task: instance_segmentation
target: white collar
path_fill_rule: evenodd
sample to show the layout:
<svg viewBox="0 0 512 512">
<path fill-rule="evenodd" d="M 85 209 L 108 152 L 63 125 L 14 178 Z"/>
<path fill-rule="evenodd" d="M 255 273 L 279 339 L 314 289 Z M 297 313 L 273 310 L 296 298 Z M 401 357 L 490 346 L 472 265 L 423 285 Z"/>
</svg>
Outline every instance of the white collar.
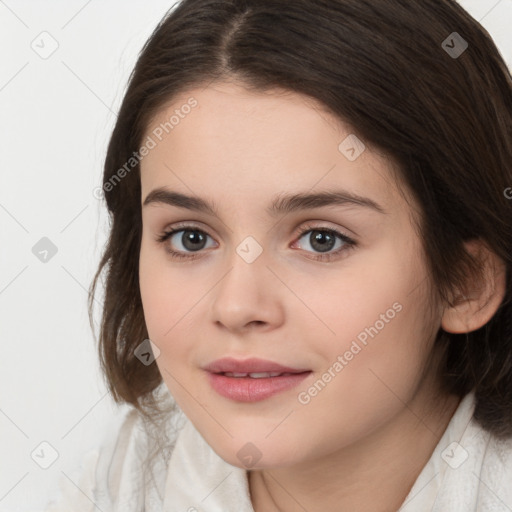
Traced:
<svg viewBox="0 0 512 512">
<path fill-rule="evenodd" d="M 438 499 L 442 489 L 446 488 L 445 478 L 448 472 L 461 468 L 461 472 L 467 472 L 469 464 L 475 469 L 481 465 L 481 458 L 472 456 L 471 460 L 468 465 L 468 452 L 465 447 L 470 445 L 474 441 L 473 437 L 484 432 L 478 425 L 474 424 L 472 417 L 474 406 L 474 393 L 468 393 L 461 401 L 427 463 L 414 483 L 398 512 L 416 512 L 420 510 L 438 510 L 440 500 Z M 453 507 L 440 509 L 455 512 L 458 508 Z M 471 503 L 475 502 L 473 494 L 469 497 L 465 494 Z M 473 508 L 467 507 L 461 509 L 465 512 Z M 451 490 L 456 492 L 456 488 Z"/>
<path fill-rule="evenodd" d="M 512 510 L 512 439 L 501 444 L 472 419 L 475 403 L 475 397 L 472 391 L 463 398 L 431 456 L 413 485 L 398 512 L 416 512 L 421 509 L 435 512 L 467 512 L 471 510 Z M 229 464 L 217 455 L 187 418 L 178 437 L 169 462 L 165 485 L 163 508 L 164 512 L 224 512 L 228 511 L 255 512 L 251 503 L 247 471 Z M 497 508 L 500 502 L 509 505 L 509 509 Z"/>
<path fill-rule="evenodd" d="M 188 419 L 178 438 L 169 463 L 163 510 L 167 512 L 226 512 L 230 510 L 241 512 L 254 512 L 250 498 L 249 488 L 246 470 L 231 465 L 217 455 L 195 428 Z"/>
</svg>

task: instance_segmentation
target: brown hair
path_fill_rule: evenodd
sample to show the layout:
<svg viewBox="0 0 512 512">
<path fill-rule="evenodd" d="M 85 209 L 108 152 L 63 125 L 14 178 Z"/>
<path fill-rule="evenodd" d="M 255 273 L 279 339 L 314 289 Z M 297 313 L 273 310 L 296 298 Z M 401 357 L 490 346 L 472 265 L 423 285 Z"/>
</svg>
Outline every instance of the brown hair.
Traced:
<svg viewBox="0 0 512 512">
<path fill-rule="evenodd" d="M 154 404 L 153 392 L 163 381 L 156 365 L 143 365 L 133 352 L 147 336 L 138 282 L 138 268 L 142 226 L 141 215 L 140 166 L 137 162 L 114 183 L 140 146 L 152 117 L 179 93 L 215 80 L 235 79 L 258 92 L 279 88 L 310 96 L 353 128 L 353 133 L 389 157 L 397 165 L 401 182 L 410 190 L 421 207 L 420 233 L 432 281 L 438 295 L 450 305 L 451 290 L 464 290 L 468 275 L 478 276 L 483 267 L 463 248 L 465 240 L 480 239 L 506 263 L 506 296 L 493 318 L 481 329 L 460 335 L 439 330 L 435 342 L 444 349 L 440 375 L 443 389 L 462 397 L 474 389 L 476 397 L 474 418 L 487 430 L 500 437 L 512 436 L 512 272 L 512 202 L 505 192 L 512 184 L 512 76 L 488 32 L 453 0 L 198 0 L 183 0 L 172 8 L 144 45 L 130 79 L 108 147 L 104 170 L 105 198 L 112 222 L 108 242 L 90 290 L 89 312 L 92 319 L 93 298 L 100 275 L 106 270 L 105 295 L 98 344 L 102 369 L 115 402 L 128 402 L 141 411 L 141 403 Z"/>
</svg>

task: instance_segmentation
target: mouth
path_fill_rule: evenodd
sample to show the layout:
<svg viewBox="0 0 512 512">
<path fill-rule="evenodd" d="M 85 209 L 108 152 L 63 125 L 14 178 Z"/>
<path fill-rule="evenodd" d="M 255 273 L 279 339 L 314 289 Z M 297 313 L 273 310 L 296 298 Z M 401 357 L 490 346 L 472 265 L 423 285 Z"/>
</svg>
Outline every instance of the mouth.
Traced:
<svg viewBox="0 0 512 512">
<path fill-rule="evenodd" d="M 295 368 L 282 365 L 273 361 L 256 358 L 252 358 L 241 360 L 231 357 L 226 357 L 216 360 L 204 367 L 204 369 L 212 373 L 221 374 L 234 374 L 229 376 L 237 377 L 238 373 L 240 377 L 244 377 L 248 375 L 254 375 L 257 379 L 259 374 L 276 374 L 275 376 L 282 374 L 296 374 L 311 370 L 307 368 Z M 266 377 L 269 375 L 263 375 Z"/>
<path fill-rule="evenodd" d="M 296 375 L 300 373 L 290 372 L 292 373 L 282 372 L 255 372 L 251 373 L 235 372 L 221 372 L 215 374 L 219 375 L 223 375 L 227 377 L 240 378 L 245 378 L 247 377 L 255 379 L 269 378 L 274 377 L 278 377 L 292 375 Z"/>
<path fill-rule="evenodd" d="M 213 390 L 224 397 L 237 402 L 255 402 L 267 399 L 277 394 L 294 388 L 313 372 L 308 369 L 286 367 L 274 362 L 259 359 L 237 360 L 233 358 L 224 358 L 216 361 L 204 368 L 207 372 L 209 382 Z"/>
</svg>

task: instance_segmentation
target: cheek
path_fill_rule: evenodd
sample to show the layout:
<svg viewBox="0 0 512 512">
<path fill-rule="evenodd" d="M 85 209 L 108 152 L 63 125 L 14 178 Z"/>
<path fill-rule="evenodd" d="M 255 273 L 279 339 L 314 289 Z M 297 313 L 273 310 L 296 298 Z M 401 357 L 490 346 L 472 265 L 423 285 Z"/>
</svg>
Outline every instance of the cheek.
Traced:
<svg viewBox="0 0 512 512">
<path fill-rule="evenodd" d="M 188 412 L 186 396 L 182 396 L 182 389 L 176 382 L 183 382 L 182 376 L 177 376 L 176 365 L 187 359 L 186 345 L 178 342 L 186 338 L 180 331 L 183 327 L 186 311 L 191 307 L 184 304 L 182 287 L 176 285 L 176 281 L 170 280 L 168 275 L 169 269 L 150 254 L 146 253 L 143 245 L 141 252 L 139 272 L 140 291 L 145 321 L 149 337 L 154 344 L 158 347 L 160 352 L 155 361 L 159 371 L 169 390 L 178 403 Z"/>
<path fill-rule="evenodd" d="M 390 243 L 366 257 L 360 259 L 337 279 L 325 280 L 320 286 L 318 280 L 309 284 L 311 290 L 316 290 L 308 296 L 307 303 L 323 322 L 310 323 L 309 332 L 314 325 L 326 334 L 316 341 L 315 351 L 323 353 L 328 368 L 335 363 L 341 354 L 344 360 L 342 373 L 356 386 L 370 392 L 385 388 L 385 384 L 405 389 L 409 384 L 414 385 L 422 370 L 431 349 L 430 334 L 435 333 L 435 319 L 430 316 L 427 298 L 427 273 L 417 255 L 417 247 L 410 246 L 397 249 L 396 245 Z"/>
<path fill-rule="evenodd" d="M 178 290 L 183 291 L 182 285 L 174 280 L 169 280 L 169 264 L 165 262 L 164 252 L 150 247 L 150 241 L 145 241 L 143 237 L 141 248 L 139 266 L 139 286 L 146 324 L 150 338 L 158 344 L 176 321 L 176 317 L 183 306 L 183 294 L 181 293 L 182 301 Z M 179 274 L 175 275 L 179 279 Z"/>
<path fill-rule="evenodd" d="M 300 396 L 296 418 L 306 425 L 325 411 L 330 410 L 330 418 L 325 421 L 325 435 L 335 444 L 348 439 L 354 440 L 387 421 L 401 410 L 404 403 L 408 403 L 415 393 L 427 360 L 431 345 L 425 334 L 430 328 L 425 305 L 419 298 L 416 292 L 411 294 L 410 281 L 394 279 L 392 275 L 385 275 L 377 288 L 370 278 L 364 286 L 352 288 L 353 292 L 328 302 L 326 308 L 318 309 L 323 319 L 336 333 L 322 339 L 310 337 L 314 342 L 313 352 L 323 355 L 324 367 L 320 369 L 315 381 L 307 384 L 311 387 L 301 387 L 297 392 L 303 392 Z"/>
<path fill-rule="evenodd" d="M 200 312 L 202 305 L 200 301 L 213 285 L 204 274 L 204 270 L 194 268 L 185 264 L 187 270 L 182 269 L 175 264 L 170 262 L 164 250 L 160 248 L 154 248 L 143 240 L 141 247 L 139 263 L 139 285 L 145 321 L 149 337 L 160 350 L 160 355 L 156 361 L 164 379 L 168 379 L 163 370 L 175 372 L 178 365 L 191 364 L 194 346 L 190 340 L 198 337 L 198 332 L 203 329 L 204 317 Z"/>
<path fill-rule="evenodd" d="M 146 247 L 146 244 L 142 241 L 139 263 L 139 285 L 145 320 L 150 338 L 157 338 L 157 332 L 160 331 L 159 326 L 165 310 L 167 306 L 163 300 L 162 293 L 162 282 L 158 278 L 160 271 L 159 267 L 154 260 L 153 255 Z"/>
</svg>

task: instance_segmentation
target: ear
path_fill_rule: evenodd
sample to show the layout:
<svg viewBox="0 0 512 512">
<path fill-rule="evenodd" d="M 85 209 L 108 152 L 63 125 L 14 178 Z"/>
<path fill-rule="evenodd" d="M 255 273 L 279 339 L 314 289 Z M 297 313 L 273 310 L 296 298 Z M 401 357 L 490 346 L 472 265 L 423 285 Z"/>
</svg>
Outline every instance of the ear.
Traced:
<svg viewBox="0 0 512 512">
<path fill-rule="evenodd" d="M 453 333 L 464 333 L 474 331 L 485 325 L 494 315 L 505 297 L 506 289 L 506 263 L 493 252 L 489 250 L 481 240 L 474 239 L 465 243 L 466 248 L 480 261 L 483 268 L 484 281 L 477 282 L 474 276 L 469 276 L 465 291 L 454 298 L 454 306 L 447 305 L 444 310 L 441 322 L 442 330 Z"/>
</svg>

